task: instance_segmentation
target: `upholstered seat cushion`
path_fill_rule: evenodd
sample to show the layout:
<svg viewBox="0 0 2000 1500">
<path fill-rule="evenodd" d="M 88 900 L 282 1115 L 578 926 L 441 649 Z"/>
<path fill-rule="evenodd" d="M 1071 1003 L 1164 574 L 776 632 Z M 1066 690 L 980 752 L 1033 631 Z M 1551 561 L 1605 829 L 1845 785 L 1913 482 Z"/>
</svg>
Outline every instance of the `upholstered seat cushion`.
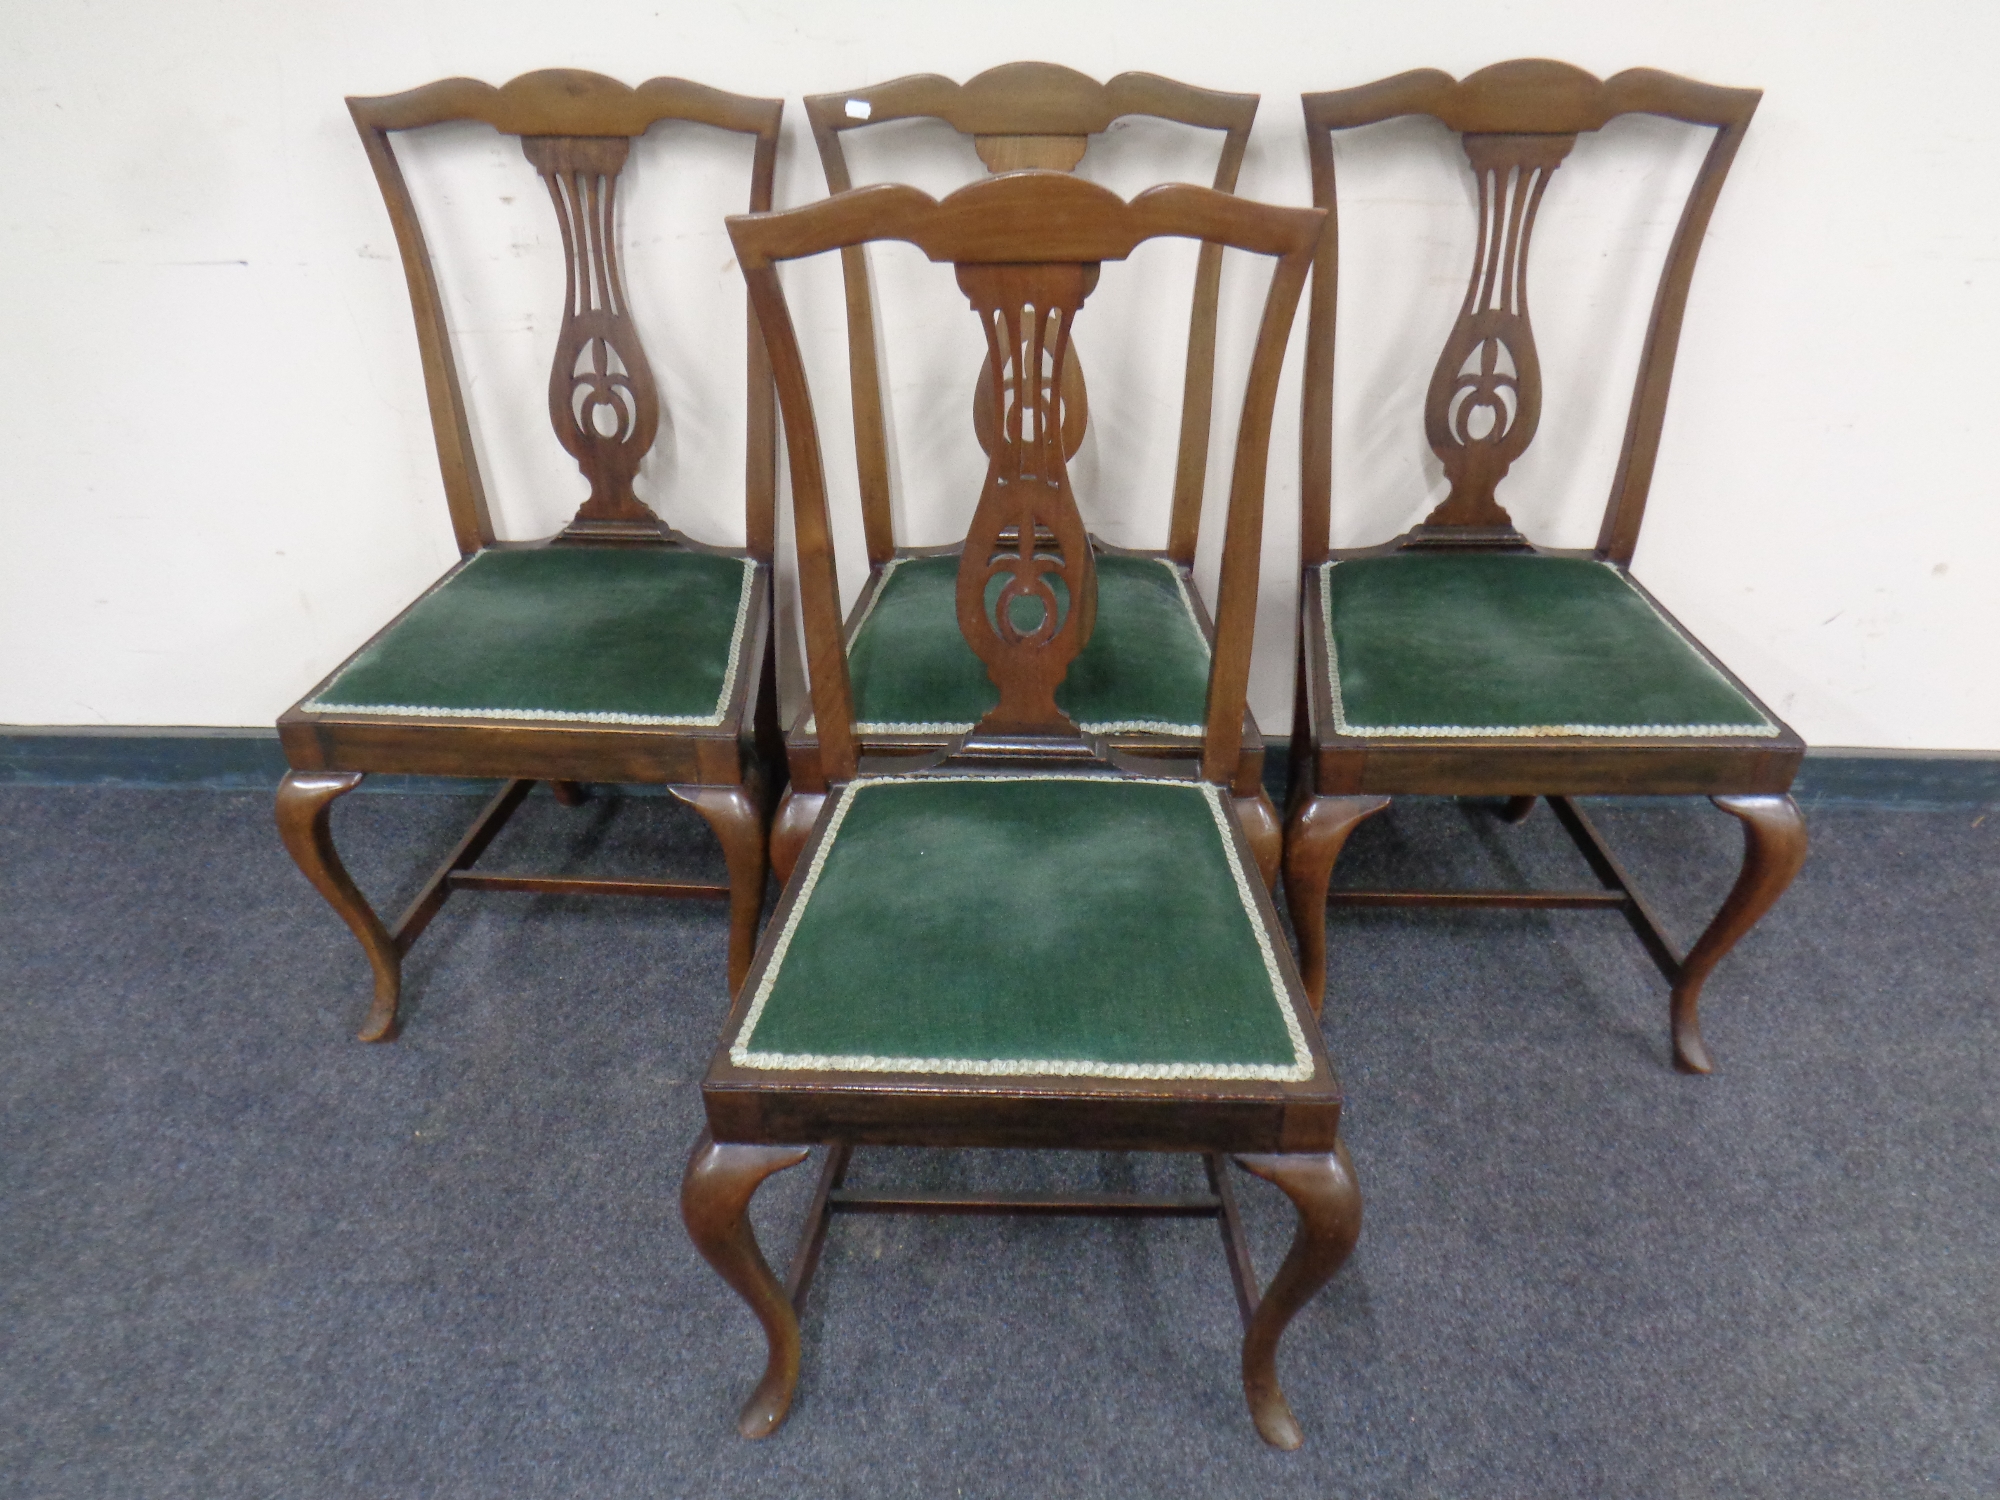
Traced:
<svg viewBox="0 0 2000 1500">
<path fill-rule="evenodd" d="M 444 578 L 387 631 L 359 652 L 305 707 L 310 711 L 450 718 L 497 718 L 697 727 L 720 725 L 740 669 L 756 565 L 743 559 L 662 546 L 559 546 L 481 551 Z"/>
<path fill-rule="evenodd" d="M 1656 737 L 1773 736 L 1778 727 L 1615 567 L 1589 559 L 1510 553 L 1409 551 L 1335 562 L 1321 567 L 1320 582 L 1336 731 L 1350 736 L 1500 738 L 1559 736 Z"/>
<path fill-rule="evenodd" d="M 1177 568 L 1165 560 L 1102 554 L 1097 557 L 1098 605 L 1094 632 L 1056 693 L 1058 705 L 1090 733 L 1148 732 L 1190 737 L 1202 733 L 1210 652 Z M 985 667 L 964 640 L 956 617 L 957 556 L 894 558 L 848 647 L 857 728 L 864 733 L 964 733 L 995 705 L 998 696 Z"/>
<path fill-rule="evenodd" d="M 861 779 L 844 787 L 729 1052 L 734 1064 L 755 1069 L 1090 1077 L 1304 1079 L 1311 1060 L 1273 942 L 1224 821 L 1233 815 L 1209 784 L 1096 776 L 1012 776 Z"/>
</svg>

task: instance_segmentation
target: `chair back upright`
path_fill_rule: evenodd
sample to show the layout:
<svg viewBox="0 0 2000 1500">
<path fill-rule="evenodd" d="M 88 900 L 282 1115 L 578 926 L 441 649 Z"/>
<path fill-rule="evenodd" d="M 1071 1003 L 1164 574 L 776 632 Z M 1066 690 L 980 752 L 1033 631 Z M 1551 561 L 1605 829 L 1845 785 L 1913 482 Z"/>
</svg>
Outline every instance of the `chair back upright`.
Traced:
<svg viewBox="0 0 2000 1500">
<path fill-rule="evenodd" d="M 805 106 L 831 194 L 854 187 L 843 136 L 854 130 L 900 120 L 935 119 L 970 137 L 982 163 L 995 174 L 1024 169 L 1073 171 L 1093 138 L 1124 117 L 1145 116 L 1224 134 L 1212 187 L 1230 194 L 1235 188 L 1260 96 L 1207 90 L 1148 73 L 1126 72 L 1103 83 L 1056 63 L 1023 61 L 990 68 L 961 84 L 936 74 L 913 75 L 865 88 L 807 96 Z M 842 252 L 848 321 L 850 376 L 865 537 L 870 564 L 880 565 L 895 553 L 875 311 L 864 248 L 856 245 Z M 1196 265 L 1175 482 L 1166 552 L 1185 567 L 1194 563 L 1208 455 L 1222 245 L 1204 243 Z M 1088 396 L 1081 366 L 1073 350 L 1051 375 L 1065 458 L 1075 457 L 1088 423 Z M 1010 386 L 1017 372 L 989 358 L 982 366 L 973 396 L 974 433 L 989 456 L 999 436 L 991 422 L 993 385 Z"/>
<path fill-rule="evenodd" d="M 590 495 L 556 540 L 668 542 L 679 538 L 634 492 L 633 480 L 660 427 L 659 394 L 629 309 L 619 263 L 615 201 L 632 142 L 663 119 L 698 123 L 755 137 L 748 206 L 754 212 L 770 208 L 782 101 L 736 95 L 677 78 L 656 78 L 634 87 L 596 73 L 556 68 L 523 75 L 500 87 L 458 77 L 399 94 L 346 100 L 387 204 L 411 294 L 437 448 L 456 539 L 463 556 L 493 543 L 495 536 L 433 264 L 391 137 L 398 132 L 453 122 L 479 121 L 516 138 L 549 192 L 561 231 L 566 265 L 565 303 L 549 384 L 548 409 L 558 439 L 591 485 Z M 775 545 L 775 412 L 763 346 L 752 314 L 748 329 L 746 551 L 768 563 Z"/>
<path fill-rule="evenodd" d="M 1565 63 L 1527 58 L 1493 65 L 1458 81 L 1438 70 L 1417 70 L 1356 88 L 1303 95 L 1316 204 L 1337 211 L 1332 132 L 1412 115 L 1429 116 L 1458 134 L 1477 185 L 1478 232 L 1472 270 L 1461 308 L 1429 382 L 1424 413 L 1426 436 L 1451 485 L 1445 500 L 1399 542 L 1399 546 L 1528 546 L 1494 492 L 1535 435 L 1541 411 L 1541 376 L 1527 305 L 1529 247 L 1538 208 L 1552 176 L 1583 132 L 1596 131 L 1621 115 L 1644 112 L 1716 131 L 1683 206 L 1654 297 L 1619 456 L 1594 555 L 1626 567 L 1632 559 L 1652 477 L 1687 296 L 1703 235 L 1761 90 L 1714 87 L 1653 69 L 1631 69 L 1604 81 Z M 1316 259 L 1308 326 L 1302 421 L 1301 559 L 1308 567 L 1331 557 L 1332 394 L 1338 258 L 1337 222 L 1330 219 Z"/>
<path fill-rule="evenodd" d="M 1076 749 L 1084 737 L 1055 702 L 1054 692 L 1090 633 L 1095 615 L 1095 564 L 1070 485 L 1053 378 L 1075 322 L 1105 263 L 1124 261 L 1141 242 L 1164 236 L 1190 238 L 1275 259 L 1242 405 L 1228 507 L 1200 775 L 1226 785 L 1235 770 L 1242 731 L 1255 611 L 1271 414 L 1282 356 L 1324 212 L 1251 203 L 1208 188 L 1167 184 L 1125 202 L 1108 190 L 1057 171 L 1026 170 L 977 181 L 940 201 L 905 185 L 875 185 L 786 212 L 731 218 L 728 225 L 770 353 L 788 443 L 810 691 L 829 780 L 849 780 L 858 768 L 831 522 L 813 400 L 777 267 L 783 261 L 882 240 L 910 242 L 935 264 L 950 265 L 986 337 L 989 360 L 1043 377 L 991 388 L 988 417 L 996 437 L 960 555 L 956 600 L 959 627 L 999 690 L 999 701 L 974 730 L 972 738 Z"/>
</svg>

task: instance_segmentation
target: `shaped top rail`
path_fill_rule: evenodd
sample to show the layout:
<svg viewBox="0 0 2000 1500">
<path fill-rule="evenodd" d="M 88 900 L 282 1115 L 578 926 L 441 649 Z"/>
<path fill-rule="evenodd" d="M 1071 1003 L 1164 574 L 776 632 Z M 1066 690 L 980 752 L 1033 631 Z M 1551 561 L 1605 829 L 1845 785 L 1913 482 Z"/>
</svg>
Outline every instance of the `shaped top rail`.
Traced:
<svg viewBox="0 0 2000 1500">
<path fill-rule="evenodd" d="M 1021 61 L 990 68 L 962 84 L 938 74 L 915 74 L 860 89 L 806 96 L 805 105 L 814 130 L 839 131 L 901 118 L 936 118 L 969 135 L 1087 135 L 1103 133 L 1121 116 L 1146 115 L 1210 129 L 1247 131 L 1257 109 L 1260 96 L 1208 90 L 1145 72 L 1124 72 L 1103 83 L 1056 63 Z"/>
<path fill-rule="evenodd" d="M 682 120 L 776 140 L 784 101 L 739 95 L 676 77 L 658 77 L 634 86 L 598 73 L 571 69 L 549 69 L 524 74 L 499 87 L 469 78 L 446 79 L 393 95 L 348 98 L 346 102 L 358 126 L 382 130 L 404 130 L 451 122 L 478 121 L 511 136 L 638 136 L 663 119 Z"/>
<path fill-rule="evenodd" d="M 1621 114 L 1646 113 L 1718 128 L 1744 127 L 1762 97 L 1761 90 L 1714 86 L 1648 67 L 1628 69 L 1605 81 L 1574 65 L 1546 59 L 1521 59 L 1491 65 L 1459 80 L 1437 69 L 1419 69 L 1357 87 L 1302 95 L 1308 129 L 1346 129 L 1413 114 L 1428 115 L 1457 133 L 1568 134 L 1597 130 Z"/>
<path fill-rule="evenodd" d="M 1125 259 L 1141 242 L 1158 237 L 1191 238 L 1276 257 L 1311 252 L 1324 212 L 1258 203 L 1190 184 L 1165 184 L 1148 189 L 1127 202 L 1105 187 L 1062 173 L 1027 171 L 980 179 L 940 199 L 903 184 L 875 184 L 811 204 L 765 215 L 731 217 L 727 223 L 745 269 L 877 240 L 910 242 L 933 261 L 966 264 L 1089 262 Z"/>
</svg>

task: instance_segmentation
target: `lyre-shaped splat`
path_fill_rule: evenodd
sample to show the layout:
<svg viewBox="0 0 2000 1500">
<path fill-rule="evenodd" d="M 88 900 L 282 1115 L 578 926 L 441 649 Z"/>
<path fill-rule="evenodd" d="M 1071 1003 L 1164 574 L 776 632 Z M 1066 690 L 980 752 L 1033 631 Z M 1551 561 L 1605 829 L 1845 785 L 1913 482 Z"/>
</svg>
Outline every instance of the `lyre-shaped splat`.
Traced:
<svg viewBox="0 0 2000 1500">
<path fill-rule="evenodd" d="M 1096 264 L 960 265 L 956 276 L 985 329 L 990 367 L 1017 376 L 988 386 L 991 433 L 988 475 L 965 543 L 956 586 L 959 628 L 999 689 L 1001 699 L 978 726 L 985 733 L 1076 735 L 1076 725 L 1055 705 L 1054 692 L 1095 625 L 1096 587 L 1091 547 L 1069 485 L 1057 371 L 1064 369 L 1074 317 L 1098 279 Z"/>
<path fill-rule="evenodd" d="M 1466 134 L 1463 144 L 1478 183 L 1478 240 L 1465 302 L 1430 381 L 1425 408 L 1426 435 L 1452 486 L 1446 499 L 1430 514 L 1414 539 L 1522 541 L 1507 512 L 1494 497 L 1498 484 L 1535 435 L 1541 404 L 1541 380 L 1527 306 L 1528 251 L 1535 218 L 1550 176 L 1572 148 L 1574 135 Z M 1451 528 L 1448 538 L 1431 528 Z"/>
<path fill-rule="evenodd" d="M 616 187 L 631 146 L 625 137 L 528 136 L 521 139 L 525 155 L 543 178 L 555 207 L 565 249 L 566 285 L 564 316 L 550 379 L 549 407 L 556 434 L 591 484 L 591 493 L 563 535 L 596 539 L 657 538 L 667 529 L 634 492 L 633 480 L 657 433 L 659 412 L 656 388 L 629 311 L 620 272 L 615 233 Z"/>
</svg>

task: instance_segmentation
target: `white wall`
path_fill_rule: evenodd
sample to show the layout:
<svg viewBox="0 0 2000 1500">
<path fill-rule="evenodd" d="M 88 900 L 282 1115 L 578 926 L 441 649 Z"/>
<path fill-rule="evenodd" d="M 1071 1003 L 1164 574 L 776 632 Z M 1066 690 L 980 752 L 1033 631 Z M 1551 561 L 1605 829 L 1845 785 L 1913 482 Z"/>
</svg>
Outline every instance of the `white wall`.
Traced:
<svg viewBox="0 0 2000 1500">
<path fill-rule="evenodd" d="M 1639 63 L 1768 91 L 1716 216 L 1698 275 L 1637 574 L 1812 742 L 1888 747 L 2000 748 L 2000 703 L 1983 663 L 2000 632 L 2000 499 L 1984 456 L 2000 368 L 2000 195 L 1990 191 L 2000 118 L 1984 107 L 2000 12 L 1970 4 L 1703 0 L 1644 8 L 1569 1 L 1257 4 L 745 0 L 741 3 L 154 3 L 114 0 L 9 10 L 0 141 L 0 723 L 265 724 L 453 559 L 403 285 L 386 218 L 340 99 L 462 74 L 498 82 L 538 66 L 588 67 L 633 81 L 664 72 L 790 100 L 779 202 L 817 197 L 822 187 L 798 97 L 928 69 L 960 77 L 1022 55 L 1061 61 L 1100 77 L 1134 67 L 1266 97 L 1241 190 L 1280 202 L 1308 201 L 1296 94 L 1428 65 L 1461 74 L 1510 55 L 1558 56 L 1604 75 Z M 1341 157 L 1349 189 L 1337 438 L 1338 540 L 1379 540 L 1417 518 L 1439 486 L 1418 412 L 1470 256 L 1469 184 L 1433 133 L 1385 126 Z M 1662 200 L 1693 166 L 1674 130 L 1640 121 L 1583 144 L 1549 191 L 1532 288 L 1549 393 L 1540 440 L 1501 493 L 1532 535 L 1568 544 L 1592 537 L 1624 407 L 1597 369 L 1629 369 L 1644 301 L 1616 290 L 1658 260 Z M 516 148 L 470 129 L 427 140 L 412 173 L 445 264 L 498 518 L 513 537 L 553 530 L 584 491 L 542 416 L 561 275 L 547 202 Z M 740 536 L 741 291 L 717 217 L 738 204 L 699 169 L 740 165 L 740 147 L 702 140 L 688 180 L 654 170 L 701 131 L 658 132 L 628 177 L 629 280 L 672 423 L 644 483 L 672 519 L 714 541 Z M 1191 258 L 1167 246 L 1093 298 L 1077 334 L 1093 384 L 1093 436 L 1076 469 L 1085 510 L 1114 541 L 1147 542 L 1163 525 L 1183 321 L 1157 315 Z M 913 540 L 937 540 L 982 473 L 965 421 L 977 355 L 973 322 L 947 287 L 888 333 L 904 523 Z M 1288 710 L 1297 432 L 1295 386 L 1279 398 L 1255 707 L 1280 732 Z M 1126 193 L 1160 177 L 1207 176 L 1209 159 L 1141 126 L 1100 147 L 1087 169 Z M 837 279 L 828 268 L 793 278 L 814 357 L 838 372 Z M 975 170 L 969 149 L 944 141 L 923 157 L 918 179 L 936 190 Z M 1231 266 L 1224 333 L 1240 346 L 1258 285 Z M 831 465 L 845 465 L 844 408 L 823 411 Z M 885 295 L 923 267 L 883 264 Z"/>
</svg>

